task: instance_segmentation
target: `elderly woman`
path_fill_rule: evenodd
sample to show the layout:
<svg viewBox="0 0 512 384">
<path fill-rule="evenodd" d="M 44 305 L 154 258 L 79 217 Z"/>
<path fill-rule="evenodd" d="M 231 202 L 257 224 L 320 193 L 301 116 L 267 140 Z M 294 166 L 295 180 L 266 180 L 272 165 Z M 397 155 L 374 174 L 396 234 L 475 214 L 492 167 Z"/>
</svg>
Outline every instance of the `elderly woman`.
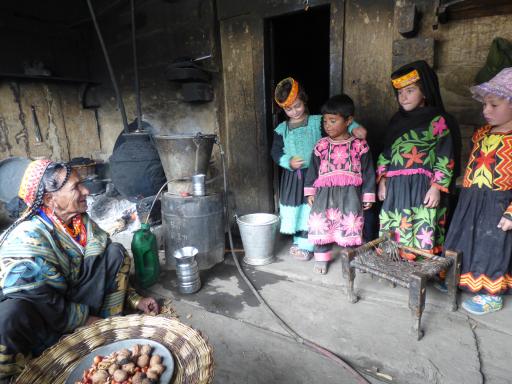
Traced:
<svg viewBox="0 0 512 384">
<path fill-rule="evenodd" d="M 77 174 L 66 163 L 56 163 L 49 160 L 38 160 L 30 163 L 23 175 L 18 195 L 25 205 L 21 217 L 0 237 L 0 382 L 22 370 L 26 360 L 41 353 L 44 349 L 55 343 L 63 334 L 71 332 L 77 327 L 90 324 L 99 319 L 122 314 L 125 302 L 133 308 L 148 313 L 159 311 L 155 299 L 139 297 L 128 285 L 130 259 L 120 244 L 110 242 L 108 235 L 86 215 L 88 191 L 81 183 Z"/>
</svg>

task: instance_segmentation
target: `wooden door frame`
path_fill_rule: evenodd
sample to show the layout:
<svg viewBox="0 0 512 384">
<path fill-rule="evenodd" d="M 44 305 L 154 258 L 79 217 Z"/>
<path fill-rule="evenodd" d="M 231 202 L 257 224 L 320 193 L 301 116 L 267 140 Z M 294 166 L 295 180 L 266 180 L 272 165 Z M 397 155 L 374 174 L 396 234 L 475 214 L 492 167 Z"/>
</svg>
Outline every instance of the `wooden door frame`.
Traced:
<svg viewBox="0 0 512 384">
<path fill-rule="evenodd" d="M 255 0 L 248 2 L 244 2 L 237 0 L 216 0 L 218 22 L 228 24 L 235 20 L 243 20 L 248 23 L 252 49 L 252 71 L 254 110 L 254 119 L 258 141 L 261 146 L 261 151 L 267 153 L 258 155 L 267 158 L 271 148 L 271 138 L 267 137 L 267 121 L 266 90 L 267 86 L 265 72 L 265 19 L 284 15 L 304 10 L 304 0 L 297 0 L 287 3 L 277 3 L 273 0 Z M 309 7 L 330 5 L 329 92 L 331 96 L 342 92 L 343 84 L 343 66 L 345 15 L 345 0 L 309 0 Z M 262 181 L 255 188 L 267 188 L 266 192 L 261 190 L 258 194 L 262 200 L 260 204 L 249 204 L 263 211 L 270 212 L 274 204 L 273 197 L 273 185 L 270 166 L 261 173 L 266 173 L 268 180 Z M 232 131 L 227 118 L 225 120 L 223 129 L 225 133 L 224 138 L 226 148 L 230 148 L 229 132 Z M 228 169 L 236 160 L 236 155 L 228 152 Z M 228 100 L 224 100 L 224 113 L 228 116 L 230 108 Z M 242 207 L 237 207 L 242 212 L 247 211 Z M 224 87 L 229 86 L 228 82 L 224 81 Z M 221 46 L 225 43 L 220 36 Z M 224 74 L 226 69 L 222 63 Z M 269 195 L 263 198 L 263 194 Z"/>
</svg>

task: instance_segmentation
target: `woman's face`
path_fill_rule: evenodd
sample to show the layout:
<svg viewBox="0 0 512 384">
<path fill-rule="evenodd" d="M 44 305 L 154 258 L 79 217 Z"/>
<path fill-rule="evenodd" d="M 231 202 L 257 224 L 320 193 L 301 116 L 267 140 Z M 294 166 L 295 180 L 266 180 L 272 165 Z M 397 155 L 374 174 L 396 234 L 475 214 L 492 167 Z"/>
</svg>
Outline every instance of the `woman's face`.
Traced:
<svg viewBox="0 0 512 384">
<path fill-rule="evenodd" d="M 492 95 L 488 95 L 484 97 L 483 106 L 483 113 L 484 117 L 489 124 L 493 126 L 501 126 L 512 122 L 512 103 L 505 99 Z"/>
<path fill-rule="evenodd" d="M 54 211 L 56 215 L 64 221 L 67 222 L 73 217 L 78 214 L 85 213 L 87 209 L 87 203 L 86 199 L 89 194 L 89 191 L 82 184 L 76 172 L 72 171 L 69 178 L 63 187 L 59 191 L 48 193 L 49 197 L 45 199 L 45 205 Z M 64 177 L 66 171 L 61 171 L 57 177 Z"/>
<path fill-rule="evenodd" d="M 301 121 L 305 113 L 305 106 L 303 101 L 298 98 L 288 107 L 285 107 L 284 110 L 286 114 L 289 118 L 291 122 L 296 122 Z"/>
<path fill-rule="evenodd" d="M 425 104 L 425 98 L 418 85 L 414 84 L 405 87 L 398 90 L 398 101 L 399 103 L 405 111 L 411 111 L 419 107 L 423 107 Z"/>
</svg>

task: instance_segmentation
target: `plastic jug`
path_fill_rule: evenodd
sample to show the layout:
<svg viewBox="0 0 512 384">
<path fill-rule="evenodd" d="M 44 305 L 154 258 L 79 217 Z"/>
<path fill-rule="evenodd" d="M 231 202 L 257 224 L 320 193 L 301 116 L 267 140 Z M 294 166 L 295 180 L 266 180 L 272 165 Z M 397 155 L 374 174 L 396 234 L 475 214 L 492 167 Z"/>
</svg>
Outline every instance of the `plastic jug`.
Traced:
<svg viewBox="0 0 512 384">
<path fill-rule="evenodd" d="M 160 271 L 160 267 L 156 239 L 155 235 L 150 230 L 150 225 L 148 224 L 142 223 L 140 229 L 134 232 L 134 234 L 131 245 L 131 248 L 135 264 L 135 273 L 137 281 L 142 287 L 146 288 L 154 284 L 158 279 Z"/>
</svg>

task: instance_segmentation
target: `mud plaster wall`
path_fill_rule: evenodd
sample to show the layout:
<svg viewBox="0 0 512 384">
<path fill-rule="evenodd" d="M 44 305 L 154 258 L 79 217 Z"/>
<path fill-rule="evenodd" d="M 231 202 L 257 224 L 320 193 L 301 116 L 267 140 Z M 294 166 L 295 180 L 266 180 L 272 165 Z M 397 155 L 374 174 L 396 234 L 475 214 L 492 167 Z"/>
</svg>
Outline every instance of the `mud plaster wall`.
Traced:
<svg viewBox="0 0 512 384">
<path fill-rule="evenodd" d="M 217 100 L 220 92 L 218 84 L 219 60 L 215 44 L 215 21 L 214 9 L 210 0 L 184 0 L 172 1 L 150 0 L 136 4 L 136 36 L 142 110 L 143 118 L 153 126 L 154 132 L 159 134 L 180 133 L 219 133 Z M 129 123 L 136 117 L 136 107 L 134 85 L 133 56 L 128 1 L 116 12 L 101 19 L 100 25 L 123 98 Z M 116 139 L 123 129 L 123 125 L 103 56 L 95 39 L 90 65 L 91 70 L 103 85 L 92 90 L 89 96 L 89 102 L 99 105 L 98 118 L 102 147 L 100 156 L 106 157 L 110 156 Z M 175 59 L 185 57 L 194 58 L 210 54 L 214 57 L 201 62 L 206 68 L 212 71 L 212 83 L 215 89 L 214 102 L 190 103 L 183 101 L 180 84 L 166 79 L 166 66 Z"/>
<path fill-rule="evenodd" d="M 393 31 L 394 0 L 373 1 L 369 0 L 352 0 L 346 2 L 345 30 L 343 91 L 353 98 L 356 108 L 356 120 L 364 125 L 369 131 L 368 139 L 374 153 L 379 154 L 384 136 L 387 122 L 396 109 L 396 103 L 391 89 L 387 80 L 391 72 Z"/>
<path fill-rule="evenodd" d="M 356 118 L 369 129 L 369 140 L 375 154 L 379 152 L 382 141 L 386 133 L 386 124 L 398 107 L 389 82 L 389 76 L 392 71 L 392 44 L 394 39 L 405 39 L 398 34 L 394 17 L 395 5 L 399 6 L 407 2 L 402 0 L 376 1 L 351 0 L 346 3 L 345 55 L 344 62 L 344 91 L 354 98 L 356 105 Z M 468 158 L 470 138 L 475 127 L 483 123 L 480 104 L 472 99 L 468 89 L 473 83 L 475 75 L 484 64 L 492 41 L 496 37 L 502 37 L 512 41 L 512 15 L 495 16 L 453 21 L 446 24 L 440 24 L 438 30 L 433 30 L 434 16 L 433 1 L 415 1 L 421 16 L 417 37 L 431 37 L 435 39 L 434 64 L 440 80 L 441 90 L 446 109 L 455 116 L 461 126 L 462 142 L 461 160 L 463 164 Z"/>
<path fill-rule="evenodd" d="M 52 80 L 39 81 L 21 80 L 0 74 L 0 159 L 11 156 L 47 157 L 66 160 L 79 156 L 89 156 L 100 149 L 100 144 L 94 110 L 81 108 L 81 82 L 56 82 Z M 0 62 L 0 73 L 23 74 L 23 63 L 39 59 L 54 77 L 87 79 L 89 75 L 86 63 L 87 39 L 80 31 L 56 30 L 47 25 L 27 24 L 25 20 L 10 17 L 3 20 L 0 36 L 0 46 L 2 46 L 2 58 Z M 41 140 L 38 139 L 34 113 L 38 121 Z"/>
</svg>

